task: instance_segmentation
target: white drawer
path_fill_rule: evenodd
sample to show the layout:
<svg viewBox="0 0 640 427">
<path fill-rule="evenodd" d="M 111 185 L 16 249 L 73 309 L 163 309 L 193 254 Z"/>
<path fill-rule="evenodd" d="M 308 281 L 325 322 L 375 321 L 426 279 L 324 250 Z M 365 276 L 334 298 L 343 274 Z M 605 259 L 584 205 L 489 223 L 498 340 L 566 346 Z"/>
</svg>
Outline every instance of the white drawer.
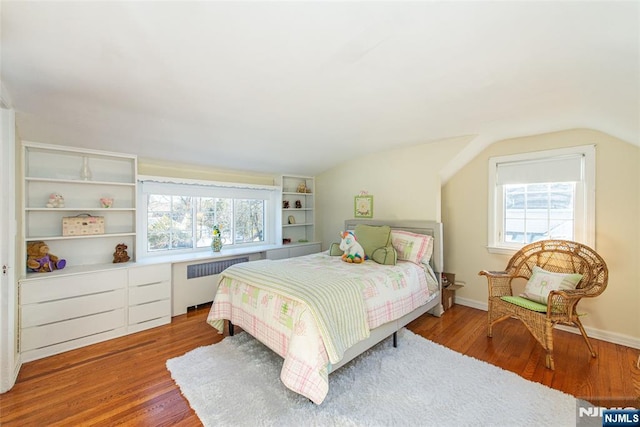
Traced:
<svg viewBox="0 0 640 427">
<path fill-rule="evenodd" d="M 129 286 L 135 286 L 144 284 L 148 284 L 166 281 L 171 281 L 171 264 L 154 264 L 154 265 L 138 267 L 133 267 L 129 269 Z"/>
<path fill-rule="evenodd" d="M 45 325 L 22 329 L 21 351 L 25 351 L 43 347 L 92 335 L 111 330 L 124 326 L 124 309 L 119 309 L 113 311 Z"/>
<path fill-rule="evenodd" d="M 131 325 L 144 322 L 158 318 L 171 315 L 171 302 L 168 298 L 167 300 L 153 302 L 129 307 L 129 324 Z"/>
<path fill-rule="evenodd" d="M 119 308 L 124 308 L 125 304 L 125 293 L 124 289 L 119 289 L 100 293 L 72 298 L 34 304 L 22 305 L 21 310 L 21 327 L 26 328 L 90 315 L 96 313 L 104 312 Z"/>
<path fill-rule="evenodd" d="M 167 315 L 168 316 L 163 317 L 132 325 L 128 325 L 127 332 L 131 334 L 159 326 L 171 323 L 171 316 Z"/>
<path fill-rule="evenodd" d="M 163 282 L 131 287 L 129 289 L 129 305 L 135 305 L 160 300 L 169 299 L 171 296 L 171 281 L 163 281 Z"/>
<path fill-rule="evenodd" d="M 127 283 L 127 269 L 113 270 L 66 276 L 43 278 L 43 280 L 33 280 L 25 281 L 20 283 L 20 301 L 21 305 L 66 298 L 73 297 L 124 288 Z"/>
</svg>

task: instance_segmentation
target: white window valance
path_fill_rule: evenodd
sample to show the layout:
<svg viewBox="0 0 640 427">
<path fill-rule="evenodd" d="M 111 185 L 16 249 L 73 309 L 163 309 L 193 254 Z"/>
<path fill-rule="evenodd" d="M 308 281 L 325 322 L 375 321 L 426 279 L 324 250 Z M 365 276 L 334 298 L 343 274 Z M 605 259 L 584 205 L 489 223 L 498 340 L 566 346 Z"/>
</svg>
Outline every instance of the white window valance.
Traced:
<svg viewBox="0 0 640 427">
<path fill-rule="evenodd" d="M 223 182 L 152 176 L 137 176 L 142 192 L 146 194 L 158 194 L 184 196 L 225 198 L 267 200 L 273 198 L 271 197 L 281 189 L 277 186 L 258 185 L 250 184 Z"/>
</svg>

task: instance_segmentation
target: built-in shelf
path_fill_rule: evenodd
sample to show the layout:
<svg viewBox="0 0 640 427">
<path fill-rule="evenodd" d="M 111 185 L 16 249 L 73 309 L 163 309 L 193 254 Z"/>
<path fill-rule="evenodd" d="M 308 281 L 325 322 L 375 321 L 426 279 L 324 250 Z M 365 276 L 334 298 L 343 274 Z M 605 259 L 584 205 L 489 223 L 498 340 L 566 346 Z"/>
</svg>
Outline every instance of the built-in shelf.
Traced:
<svg viewBox="0 0 640 427">
<path fill-rule="evenodd" d="M 292 243 L 301 242 L 311 242 L 315 241 L 315 228 L 314 224 L 315 206 L 314 199 L 315 189 L 313 177 L 286 175 L 281 178 L 282 192 L 282 233 L 283 241 Z M 296 208 L 296 202 L 300 202 L 300 207 Z M 290 207 L 285 207 L 287 201 Z M 300 191 L 303 186 L 304 191 Z"/>
<path fill-rule="evenodd" d="M 118 237 L 135 236 L 136 233 L 131 232 L 129 233 L 108 233 L 97 235 L 90 235 L 68 236 L 34 236 L 26 238 L 26 241 L 33 241 L 56 240 L 66 240 L 89 239 L 103 239 L 109 237 Z"/>
<path fill-rule="evenodd" d="M 72 269 L 76 266 L 81 266 L 85 269 L 112 262 L 115 246 L 120 243 L 126 244 L 130 258 L 135 259 L 136 225 L 136 187 L 137 157 L 132 155 L 23 141 L 23 234 L 25 249 L 28 242 L 43 241 L 49 246 L 51 254 L 66 260 L 65 269 Z M 104 218 L 104 234 L 63 236 L 62 222 L 64 218 L 80 216 L 84 214 Z M 51 194 L 61 194 L 64 200 L 64 207 L 47 207 Z M 104 208 L 100 199 L 113 198 L 113 205 L 109 208 Z M 26 256 L 22 268 L 26 275 Z"/>
</svg>

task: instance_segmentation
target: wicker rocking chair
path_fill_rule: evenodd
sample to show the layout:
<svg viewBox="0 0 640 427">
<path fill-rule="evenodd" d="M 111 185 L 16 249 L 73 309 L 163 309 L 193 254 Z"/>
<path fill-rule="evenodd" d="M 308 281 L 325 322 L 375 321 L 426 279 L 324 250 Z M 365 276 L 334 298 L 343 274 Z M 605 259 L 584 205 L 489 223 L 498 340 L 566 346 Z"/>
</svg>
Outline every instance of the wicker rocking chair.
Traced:
<svg viewBox="0 0 640 427">
<path fill-rule="evenodd" d="M 520 319 L 546 351 L 546 367 L 554 370 L 553 349 L 553 328 L 557 323 L 575 326 L 579 329 L 592 356 L 597 357 L 576 311 L 576 306 L 582 297 L 595 297 L 601 294 L 607 286 L 608 278 L 608 269 L 605 262 L 593 249 L 576 242 L 559 240 L 545 240 L 526 245 L 511 258 L 504 272 L 482 271 L 478 274 L 487 277 L 489 290 L 488 303 L 488 337 L 492 337 L 492 328 L 494 324 L 511 317 Z M 511 281 L 516 278 L 530 279 L 534 265 L 547 271 L 558 273 L 580 273 L 582 277 L 575 290 L 554 290 L 549 293 L 546 307 L 536 307 L 538 311 L 507 301 L 501 297 L 512 296 Z"/>
</svg>

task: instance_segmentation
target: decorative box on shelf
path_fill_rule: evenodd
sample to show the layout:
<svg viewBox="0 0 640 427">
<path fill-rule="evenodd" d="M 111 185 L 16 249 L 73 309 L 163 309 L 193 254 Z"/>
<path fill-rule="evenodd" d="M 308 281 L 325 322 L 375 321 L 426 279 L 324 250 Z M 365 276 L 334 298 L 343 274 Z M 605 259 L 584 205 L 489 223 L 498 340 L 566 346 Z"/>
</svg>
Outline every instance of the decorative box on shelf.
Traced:
<svg viewBox="0 0 640 427">
<path fill-rule="evenodd" d="M 100 216 L 92 216 L 88 214 L 80 214 L 80 215 L 69 217 L 63 217 L 62 222 L 62 232 L 63 236 L 101 235 L 105 233 L 105 226 L 104 217 Z"/>
</svg>

